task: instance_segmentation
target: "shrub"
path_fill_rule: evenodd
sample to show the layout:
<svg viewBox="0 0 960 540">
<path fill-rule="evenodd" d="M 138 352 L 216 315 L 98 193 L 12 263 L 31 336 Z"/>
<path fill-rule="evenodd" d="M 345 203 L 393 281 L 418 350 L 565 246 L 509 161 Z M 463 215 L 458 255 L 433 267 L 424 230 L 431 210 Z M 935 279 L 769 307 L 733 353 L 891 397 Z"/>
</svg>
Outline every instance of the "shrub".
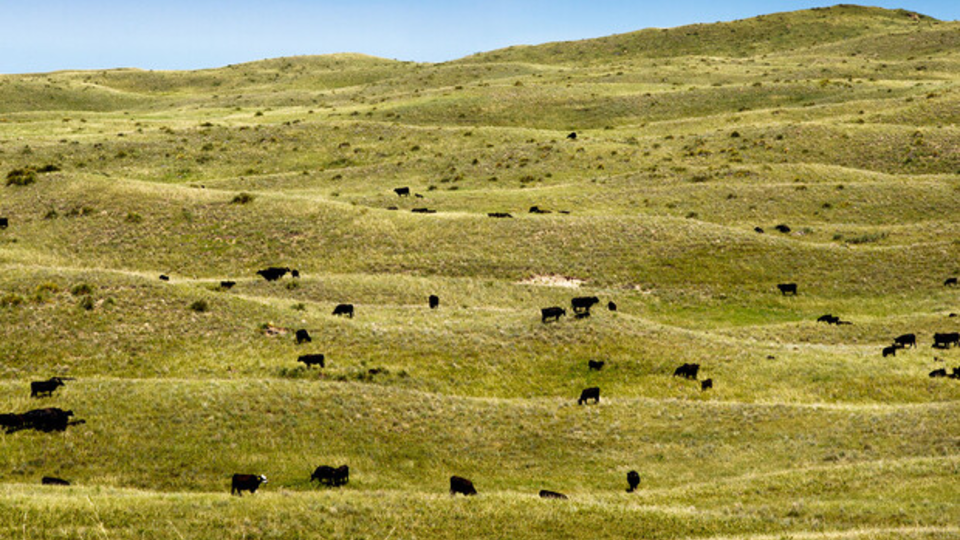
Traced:
<svg viewBox="0 0 960 540">
<path fill-rule="evenodd" d="M 73 286 L 70 291 L 74 296 L 88 295 L 92 294 L 94 288 L 90 285 L 85 283 L 80 283 L 80 284 Z"/>
<path fill-rule="evenodd" d="M 6 185 L 11 186 L 25 186 L 34 183 L 37 179 L 37 171 L 31 168 L 24 168 L 22 169 L 14 169 L 8 172 L 6 179 Z"/>
<path fill-rule="evenodd" d="M 2 308 L 18 306 L 24 303 L 24 299 L 21 295 L 13 293 L 7 293 L 0 297 L 0 308 Z"/>
<path fill-rule="evenodd" d="M 209 311 L 209 304 L 204 300 L 196 300 L 188 307 L 193 311 L 200 313 Z"/>
<path fill-rule="evenodd" d="M 231 203 L 236 204 L 248 204 L 254 200 L 254 195 L 245 192 L 237 195 L 232 199 Z"/>
<path fill-rule="evenodd" d="M 126 222 L 135 224 L 143 222 L 143 217 L 139 214 L 135 212 L 128 212 L 125 218 Z"/>
</svg>

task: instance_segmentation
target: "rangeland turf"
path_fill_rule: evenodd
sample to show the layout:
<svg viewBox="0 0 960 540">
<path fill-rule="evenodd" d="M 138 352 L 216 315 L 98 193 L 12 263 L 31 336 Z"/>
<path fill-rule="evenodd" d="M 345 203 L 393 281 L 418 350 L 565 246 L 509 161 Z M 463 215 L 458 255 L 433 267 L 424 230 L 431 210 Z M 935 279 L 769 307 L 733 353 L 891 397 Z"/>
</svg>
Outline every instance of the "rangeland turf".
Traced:
<svg viewBox="0 0 960 540">
<path fill-rule="evenodd" d="M 960 26 L 907 12 L 841 6 L 736 21 L 494 51 L 443 64 L 418 64 L 351 55 L 284 58 L 195 72 L 96 71 L 0 76 L 0 181 L 0 215 L 10 223 L 0 234 L 0 413 L 61 406 L 87 422 L 60 433 L 21 432 L 0 435 L 0 538 L 542 538 L 943 539 L 960 537 L 960 380 L 927 377 L 934 369 L 960 367 L 960 351 L 932 348 L 933 334 L 960 331 L 960 288 L 943 284 L 960 273 Z M 352 471 L 347 486 L 327 489 L 308 482 L 315 466 L 344 464 Z M 266 474 L 269 482 L 253 495 L 229 496 L 232 473 Z M 29 381 L 72 376 L 51 398 L 30 399 Z M 473 479 L 479 496 L 451 498 L 446 491 L 451 474 Z M 573 319 L 570 298 L 596 295 L 602 300 L 588 319 Z M 883 359 L 881 349 L 905 332 L 918 334 L 918 346 Z M 267 283 L 254 272 L 270 265 L 297 268 L 302 276 Z M 698 363 L 713 389 L 671 375 L 683 363 Z M 540 323 L 541 307 L 569 306 L 558 323 Z M 600 386 L 600 404 L 576 405 L 582 388 Z M 326 368 L 305 368 L 296 358 L 324 352 Z M 331 315 L 340 302 L 356 306 L 353 319 Z M 40 486 L 46 475 L 70 479 L 72 487 Z M 568 501 L 538 499 L 540 488 L 564 492 Z M 630 469 L 642 476 L 638 492 L 625 493 Z M 797 283 L 797 296 L 780 295 L 778 283 Z M 816 323 L 829 312 L 852 325 Z M 307 329 L 314 341 L 296 345 L 297 329 Z M 588 371 L 587 360 L 605 360 L 603 371 Z"/>
</svg>

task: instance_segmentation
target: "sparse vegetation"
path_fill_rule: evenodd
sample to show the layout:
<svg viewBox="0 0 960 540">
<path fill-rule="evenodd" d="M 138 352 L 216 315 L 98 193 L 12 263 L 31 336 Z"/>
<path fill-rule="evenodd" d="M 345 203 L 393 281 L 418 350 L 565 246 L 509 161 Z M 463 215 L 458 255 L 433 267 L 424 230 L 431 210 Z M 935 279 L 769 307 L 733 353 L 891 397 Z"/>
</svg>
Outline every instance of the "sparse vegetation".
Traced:
<svg viewBox="0 0 960 540">
<path fill-rule="evenodd" d="M 194 72 L 107 70 L 0 76 L 0 156 L 9 186 L 0 194 L 0 216 L 12 218 L 0 241 L 0 413 L 61 406 L 87 421 L 64 432 L 0 435 L 0 538 L 637 538 L 918 538 L 957 538 L 960 382 L 927 373 L 960 365 L 960 349 L 931 349 L 932 334 L 955 331 L 959 289 L 942 283 L 959 272 L 960 26 L 907 12 L 844 5 L 743 20 L 493 51 L 446 63 L 419 64 L 352 55 L 274 59 Z M 334 491 L 309 484 L 312 467 L 350 464 L 350 483 Z M 57 375 L 76 379 L 42 406 L 29 398 L 28 382 Z M 232 473 L 265 473 L 270 481 L 253 496 L 229 497 Z M 446 495 L 453 474 L 473 479 L 480 495 L 468 499 Z M 670 374 L 683 363 L 698 363 L 713 389 Z M 920 346 L 881 358 L 894 335 L 916 333 Z M 569 306 L 572 296 L 600 297 L 590 317 L 576 319 Z M 301 271 L 269 283 L 255 271 L 277 265 Z M 543 324 L 540 308 L 567 305 L 568 316 Z M 582 388 L 602 388 L 599 404 L 576 405 Z M 38 485 L 44 474 L 73 480 L 68 490 Z M 297 357 L 323 352 L 326 366 L 305 368 Z M 540 488 L 567 493 L 569 501 L 539 500 Z M 334 305 L 356 304 L 355 317 L 333 317 Z M 643 477 L 637 492 L 625 493 L 630 469 Z M 780 283 L 797 283 L 798 295 L 780 295 Z M 827 312 L 851 325 L 816 323 Z M 296 330 L 308 329 L 313 341 L 296 345 Z M 602 371 L 588 370 L 587 360 L 605 361 Z M 63 171 L 39 177 L 47 162 Z"/>
</svg>

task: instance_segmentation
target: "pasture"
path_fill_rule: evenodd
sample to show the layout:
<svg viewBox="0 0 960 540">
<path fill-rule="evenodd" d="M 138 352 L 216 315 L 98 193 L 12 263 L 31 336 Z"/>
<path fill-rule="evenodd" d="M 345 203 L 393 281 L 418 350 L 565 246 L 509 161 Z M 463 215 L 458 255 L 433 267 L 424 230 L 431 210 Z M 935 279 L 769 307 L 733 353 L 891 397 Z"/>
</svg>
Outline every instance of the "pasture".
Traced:
<svg viewBox="0 0 960 540">
<path fill-rule="evenodd" d="M 927 376 L 934 369 L 960 370 L 960 347 L 933 348 L 934 334 L 960 332 L 960 288 L 944 283 L 960 274 L 960 26 L 900 10 L 839 6 L 708 25 L 642 31 L 598 39 L 502 49 L 436 65 L 349 55 L 280 58 L 193 72 L 154 72 L 131 69 L 0 76 L 0 277 L 0 414 L 57 406 L 86 421 L 60 432 L 0 433 L 0 538 L 355 538 L 944 539 L 960 537 L 960 378 Z M 315 467 L 349 465 L 349 483 L 334 487 L 309 482 Z M 254 494 L 229 495 L 234 473 L 263 474 L 270 480 Z M 472 480 L 478 495 L 453 497 L 448 492 L 453 474 Z M 30 398 L 30 381 L 66 379 L 49 397 Z M 880 355 L 896 336 L 915 332 L 918 346 Z M 597 296 L 589 317 L 575 318 L 572 297 Z M 690 362 L 714 388 L 672 374 Z M 256 274 L 269 266 L 298 270 L 272 282 Z M 600 400 L 577 405 L 582 389 L 600 387 Z M 564 307 L 567 315 L 542 323 L 541 308 Z M 298 356 L 323 353 L 325 367 L 297 363 Z M 40 485 L 43 475 L 68 479 L 71 486 Z M 631 469 L 642 478 L 635 493 L 625 492 Z M 569 500 L 539 499 L 540 489 L 565 493 Z M 353 305 L 352 318 L 332 314 L 340 303 Z M 817 323 L 827 313 L 852 325 Z M 301 328 L 313 339 L 297 345 Z"/>
</svg>

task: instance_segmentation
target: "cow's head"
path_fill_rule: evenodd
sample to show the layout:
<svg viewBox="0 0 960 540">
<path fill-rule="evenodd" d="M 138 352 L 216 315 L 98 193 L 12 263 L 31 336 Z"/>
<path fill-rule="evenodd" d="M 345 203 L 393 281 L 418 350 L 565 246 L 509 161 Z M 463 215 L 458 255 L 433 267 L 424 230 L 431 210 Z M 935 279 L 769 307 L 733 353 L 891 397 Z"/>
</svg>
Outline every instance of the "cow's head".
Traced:
<svg viewBox="0 0 960 540">
<path fill-rule="evenodd" d="M 268 482 L 266 477 L 264 476 L 266 475 L 258 475 L 258 479 L 260 483 L 260 484 L 264 484 Z"/>
</svg>

